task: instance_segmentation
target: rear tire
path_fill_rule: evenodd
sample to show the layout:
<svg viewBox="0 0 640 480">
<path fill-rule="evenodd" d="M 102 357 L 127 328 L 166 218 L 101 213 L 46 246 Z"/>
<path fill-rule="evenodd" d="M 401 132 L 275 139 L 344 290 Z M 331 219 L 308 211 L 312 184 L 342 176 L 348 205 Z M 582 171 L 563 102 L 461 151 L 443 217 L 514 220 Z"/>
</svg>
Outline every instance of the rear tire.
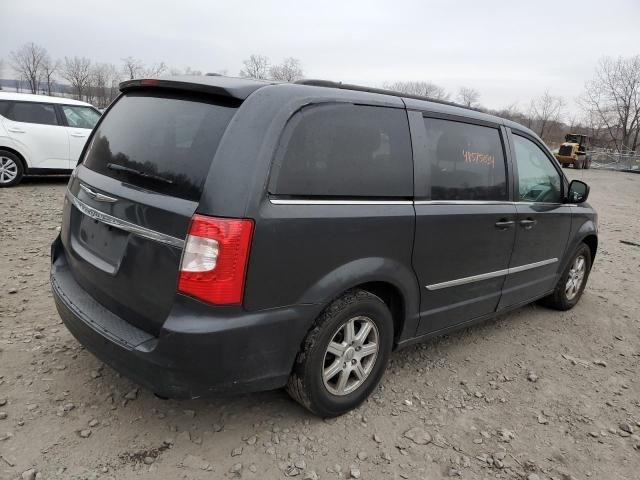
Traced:
<svg viewBox="0 0 640 480">
<path fill-rule="evenodd" d="M 341 415 L 355 408 L 367 399 L 377 386 L 385 371 L 393 345 L 393 320 L 387 305 L 378 297 L 365 290 L 350 290 L 329 305 L 317 319 L 307 336 L 296 359 L 287 387 L 289 395 L 308 410 L 321 417 L 333 417 Z"/>
<path fill-rule="evenodd" d="M 577 169 L 582 169 L 584 160 L 582 158 L 578 157 L 574 162 L 574 168 Z"/>
<path fill-rule="evenodd" d="M 24 173 L 24 167 L 21 159 L 11 152 L 0 150 L 0 188 L 15 186 L 22 180 Z"/>
<path fill-rule="evenodd" d="M 582 295 L 586 285 L 592 264 L 591 253 L 590 249 L 586 244 L 582 243 L 575 251 L 569 263 L 557 283 L 553 293 L 541 300 L 542 304 L 548 307 L 559 310 L 564 311 L 571 309 L 577 304 Z"/>
</svg>

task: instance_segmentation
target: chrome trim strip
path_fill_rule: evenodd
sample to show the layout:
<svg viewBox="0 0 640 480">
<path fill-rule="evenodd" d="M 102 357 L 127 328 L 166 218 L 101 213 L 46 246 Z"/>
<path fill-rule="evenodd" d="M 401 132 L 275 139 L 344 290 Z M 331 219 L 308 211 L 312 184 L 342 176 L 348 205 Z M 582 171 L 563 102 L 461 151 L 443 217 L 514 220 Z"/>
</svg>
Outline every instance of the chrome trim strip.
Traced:
<svg viewBox="0 0 640 480">
<path fill-rule="evenodd" d="M 490 272 L 473 276 L 461 278 L 454 280 L 439 283 L 425 286 L 429 290 L 436 290 L 470 283 L 484 280 L 508 274 L 509 270 L 508 269 L 498 270 L 499 271 Z"/>
<path fill-rule="evenodd" d="M 80 183 L 80 188 L 84 190 L 91 198 L 97 201 L 113 203 L 119 199 L 112 197 L 108 196 L 95 191 L 91 189 L 84 184 Z"/>
<path fill-rule="evenodd" d="M 490 201 L 468 200 L 418 200 L 413 203 L 419 205 L 511 205 L 515 202 L 507 201 Z"/>
<path fill-rule="evenodd" d="M 492 201 L 470 200 L 418 200 L 414 202 L 417 205 L 550 205 L 561 206 L 567 204 L 544 202 L 524 202 L 520 201 L 516 202 L 508 201 Z"/>
<path fill-rule="evenodd" d="M 414 201 L 408 200 L 358 200 L 340 199 L 322 200 L 300 199 L 277 199 L 269 198 L 270 203 L 277 205 L 412 205 Z"/>
<path fill-rule="evenodd" d="M 414 201 L 408 200 L 365 200 L 343 199 L 317 199 L 279 199 L 269 198 L 270 203 L 277 205 L 413 205 L 509 205 L 554 205 L 561 206 L 566 204 L 557 203 L 535 202 L 490 201 L 474 200 L 418 200 Z"/>
<path fill-rule="evenodd" d="M 508 274 L 518 273 L 524 271 L 535 268 L 551 264 L 558 262 L 558 258 L 552 258 L 545 260 L 541 261 L 516 267 L 512 267 L 507 270 L 509 270 Z"/>
<path fill-rule="evenodd" d="M 436 284 L 426 285 L 427 290 L 436 290 L 470 283 L 506 275 L 517 273 L 531 269 L 551 264 L 558 262 L 558 258 L 553 258 L 533 263 L 486 273 L 439 283 Z"/>
<path fill-rule="evenodd" d="M 183 248 L 185 241 L 181 239 L 125 221 L 113 216 L 100 211 L 88 205 L 81 201 L 67 189 L 67 197 L 80 212 L 91 218 L 118 229 L 152 240 L 180 248 Z"/>
</svg>

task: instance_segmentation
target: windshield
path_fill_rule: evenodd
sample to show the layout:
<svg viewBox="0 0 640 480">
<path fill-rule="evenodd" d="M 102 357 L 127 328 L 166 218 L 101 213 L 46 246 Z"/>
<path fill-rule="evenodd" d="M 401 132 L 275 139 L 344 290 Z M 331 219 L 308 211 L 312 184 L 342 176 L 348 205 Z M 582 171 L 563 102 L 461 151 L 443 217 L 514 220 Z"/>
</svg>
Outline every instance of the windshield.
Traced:
<svg viewBox="0 0 640 480">
<path fill-rule="evenodd" d="M 160 193 L 197 201 L 200 197 L 204 181 L 221 138 L 238 106 L 224 101 L 215 101 L 210 98 L 195 97 L 163 92 L 144 91 L 130 93 L 120 98 L 106 115 L 98 127 L 87 150 L 83 163 L 87 168 L 130 184 Z"/>
</svg>

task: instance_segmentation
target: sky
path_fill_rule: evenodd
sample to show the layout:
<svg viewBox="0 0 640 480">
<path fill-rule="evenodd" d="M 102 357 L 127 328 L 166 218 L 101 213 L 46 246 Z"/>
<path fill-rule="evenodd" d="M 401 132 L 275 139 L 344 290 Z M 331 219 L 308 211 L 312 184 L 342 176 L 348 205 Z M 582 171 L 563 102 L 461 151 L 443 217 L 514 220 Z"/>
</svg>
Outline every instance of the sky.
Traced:
<svg viewBox="0 0 640 480">
<path fill-rule="evenodd" d="M 162 61 L 171 66 L 206 71 L 223 71 L 236 76 L 251 53 L 265 55 L 275 64 L 287 57 L 295 57 L 301 60 L 306 78 L 319 78 L 379 87 L 385 82 L 400 80 L 424 80 L 438 84 L 454 94 L 462 85 L 479 90 L 481 104 L 495 110 L 514 104 L 524 109 L 531 99 L 547 91 L 565 99 L 569 114 L 577 111 L 575 102 L 603 56 L 628 56 L 640 54 L 640 0 L 554 0 L 477 0 L 302 1 L 206 0 L 113 0 L 97 2 L 89 0 L 0 0 L 0 59 L 5 59 L 3 77 L 8 78 L 8 54 L 26 42 L 32 41 L 45 47 L 53 57 L 86 56 L 94 61 L 117 63 L 124 57 L 132 56 L 150 64 Z"/>
</svg>

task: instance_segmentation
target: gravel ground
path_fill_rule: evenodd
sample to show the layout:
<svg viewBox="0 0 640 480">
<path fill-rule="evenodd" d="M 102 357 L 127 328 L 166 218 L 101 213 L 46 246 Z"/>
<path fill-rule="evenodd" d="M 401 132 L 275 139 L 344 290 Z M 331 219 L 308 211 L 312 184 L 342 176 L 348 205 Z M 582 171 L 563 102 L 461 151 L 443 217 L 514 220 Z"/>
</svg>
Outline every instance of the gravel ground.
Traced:
<svg viewBox="0 0 640 480">
<path fill-rule="evenodd" d="M 640 297 L 640 246 L 620 242 L 640 242 L 640 175 L 611 172 L 568 170 L 571 176 L 583 178 L 592 185 L 591 201 L 600 214 L 600 247 L 585 295 L 574 310 L 562 313 L 532 305 L 472 328 L 395 353 L 381 386 L 369 401 L 353 413 L 327 422 L 311 416 L 280 391 L 202 401 L 162 401 L 102 364 L 82 348 L 61 323 L 54 308 L 48 280 L 49 246 L 57 232 L 66 180 L 31 180 L 16 188 L 0 190 L 0 273 L 0 479 L 145 479 L 286 478 L 438 479 L 444 477 L 522 479 L 631 479 L 640 477 Z"/>
</svg>

